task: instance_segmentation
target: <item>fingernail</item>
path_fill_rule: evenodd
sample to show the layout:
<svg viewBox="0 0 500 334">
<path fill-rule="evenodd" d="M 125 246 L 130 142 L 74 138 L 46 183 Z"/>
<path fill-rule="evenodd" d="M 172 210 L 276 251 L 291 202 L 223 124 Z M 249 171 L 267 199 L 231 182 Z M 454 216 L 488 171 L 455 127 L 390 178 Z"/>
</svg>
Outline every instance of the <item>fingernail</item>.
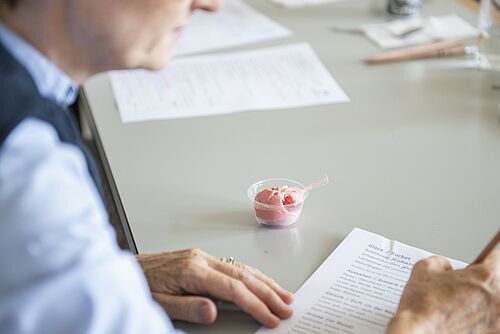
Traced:
<svg viewBox="0 0 500 334">
<path fill-rule="evenodd" d="M 293 303 L 294 299 L 294 294 L 293 294 L 289 292 L 287 292 L 285 296 L 285 299 L 287 300 L 284 300 L 287 305 L 288 303 L 288 305 L 292 303 Z"/>
<path fill-rule="evenodd" d="M 285 310 L 285 314 L 284 312 L 282 319 L 286 319 L 290 318 L 293 314 L 293 309 L 289 307 L 288 306 Z"/>
<path fill-rule="evenodd" d="M 272 316 L 272 318 L 271 318 L 269 323 L 266 325 L 265 326 L 270 328 L 274 328 L 278 326 L 280 322 L 280 319 L 278 317 Z"/>
<path fill-rule="evenodd" d="M 202 320 L 205 321 L 205 322 L 210 320 L 210 305 L 206 304 L 203 304 L 199 309 L 199 315 Z"/>
</svg>

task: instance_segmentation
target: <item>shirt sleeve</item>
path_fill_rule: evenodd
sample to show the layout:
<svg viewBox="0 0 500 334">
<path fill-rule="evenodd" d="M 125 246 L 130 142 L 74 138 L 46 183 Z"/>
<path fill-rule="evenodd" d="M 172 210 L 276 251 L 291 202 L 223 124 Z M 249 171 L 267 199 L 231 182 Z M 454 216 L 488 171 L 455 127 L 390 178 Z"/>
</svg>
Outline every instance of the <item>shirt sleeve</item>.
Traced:
<svg viewBox="0 0 500 334">
<path fill-rule="evenodd" d="M 105 210 L 94 183 L 89 174 L 83 154 L 75 146 L 61 142 L 52 126 L 38 119 L 28 118 L 18 125 L 7 138 L 0 151 L 0 333 L 176 333 L 162 309 L 153 301 L 142 271 L 132 255 L 119 249 Z"/>
</svg>

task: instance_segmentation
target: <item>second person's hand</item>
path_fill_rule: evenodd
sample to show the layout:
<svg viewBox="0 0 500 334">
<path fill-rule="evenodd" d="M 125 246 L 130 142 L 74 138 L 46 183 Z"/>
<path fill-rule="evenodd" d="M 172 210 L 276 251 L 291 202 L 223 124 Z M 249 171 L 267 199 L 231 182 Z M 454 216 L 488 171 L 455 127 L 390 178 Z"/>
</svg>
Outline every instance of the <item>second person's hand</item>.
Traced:
<svg viewBox="0 0 500 334">
<path fill-rule="evenodd" d="M 407 285 L 404 290 L 396 316 L 392 319 L 387 332 L 388 334 L 417 333 L 425 334 L 438 333 L 443 334 L 500 333 L 500 250 L 493 251 L 481 264 L 473 264 L 464 269 L 454 271 L 448 259 L 438 256 L 433 256 L 427 259 L 419 261 L 414 267 Z"/>
</svg>

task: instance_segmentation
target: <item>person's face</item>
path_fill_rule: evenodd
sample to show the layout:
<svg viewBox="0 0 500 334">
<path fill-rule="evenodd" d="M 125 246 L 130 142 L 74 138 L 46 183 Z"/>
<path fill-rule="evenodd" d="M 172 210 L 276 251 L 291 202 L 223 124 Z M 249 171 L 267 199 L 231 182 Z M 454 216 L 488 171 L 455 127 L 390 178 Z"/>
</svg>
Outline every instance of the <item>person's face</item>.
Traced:
<svg viewBox="0 0 500 334">
<path fill-rule="evenodd" d="M 169 60 L 173 45 L 180 36 L 183 28 L 188 22 L 191 13 L 194 9 L 215 10 L 221 5 L 222 0 L 68 0 L 66 11 L 67 22 L 73 42 L 77 43 L 76 56 L 84 59 L 80 59 L 94 72 L 122 68 L 145 68 L 155 70 L 165 67 Z"/>
</svg>

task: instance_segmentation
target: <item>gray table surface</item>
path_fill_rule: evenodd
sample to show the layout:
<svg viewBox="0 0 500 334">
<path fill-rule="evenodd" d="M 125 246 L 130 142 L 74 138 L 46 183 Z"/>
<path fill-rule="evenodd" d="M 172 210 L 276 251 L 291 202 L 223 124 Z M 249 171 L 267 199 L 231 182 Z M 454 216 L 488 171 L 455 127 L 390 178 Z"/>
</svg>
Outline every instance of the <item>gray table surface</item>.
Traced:
<svg viewBox="0 0 500 334">
<path fill-rule="evenodd" d="M 208 117 L 123 124 L 115 105 L 107 76 L 97 75 L 83 87 L 89 105 L 139 252 L 150 252 L 196 247 L 218 256 L 232 256 L 265 272 L 291 291 L 296 291 L 325 258 L 354 227 L 359 227 L 429 251 L 470 262 L 500 226 L 500 129 L 499 114 L 500 92 L 491 88 L 500 81 L 500 74 L 472 69 L 464 59 L 438 59 L 373 66 L 364 65 L 360 60 L 381 50 L 363 36 L 331 31 L 332 26 L 354 27 L 360 24 L 386 20 L 383 9 L 385 1 L 348 1 L 317 7 L 285 10 L 262 0 L 248 1 L 258 9 L 293 31 L 294 37 L 238 49 L 244 49 L 306 41 L 310 43 L 329 70 L 351 99 L 351 103 L 282 110 L 259 111 Z M 329 186 L 314 191 L 306 201 L 300 223 L 294 228 L 277 230 L 260 227 L 254 221 L 251 203 L 246 196 L 246 189 L 252 182 L 272 177 L 292 178 L 306 184 L 311 182 L 326 172 L 333 181 Z M 190 333 L 252 333 L 260 326 L 246 315 L 232 311 L 222 311 L 215 325 L 201 326 L 177 322 L 176 325 Z M 436 15 L 455 12 L 475 25 L 475 15 L 453 0 L 430 0 L 424 2 L 424 13 Z"/>
</svg>

